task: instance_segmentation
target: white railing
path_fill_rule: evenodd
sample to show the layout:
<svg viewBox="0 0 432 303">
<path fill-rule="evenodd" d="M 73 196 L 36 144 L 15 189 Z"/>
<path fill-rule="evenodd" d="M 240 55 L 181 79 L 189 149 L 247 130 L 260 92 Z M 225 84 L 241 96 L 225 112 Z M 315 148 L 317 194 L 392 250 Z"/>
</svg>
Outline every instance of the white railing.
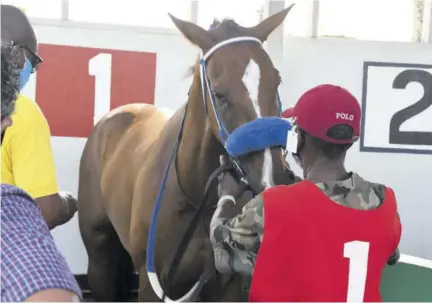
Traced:
<svg viewBox="0 0 432 303">
<path fill-rule="evenodd" d="M 432 270 L 432 260 L 416 257 L 409 255 L 405 254 L 401 254 L 401 256 L 399 262 L 408 264 L 415 265 L 421 267 L 427 268 Z"/>
</svg>

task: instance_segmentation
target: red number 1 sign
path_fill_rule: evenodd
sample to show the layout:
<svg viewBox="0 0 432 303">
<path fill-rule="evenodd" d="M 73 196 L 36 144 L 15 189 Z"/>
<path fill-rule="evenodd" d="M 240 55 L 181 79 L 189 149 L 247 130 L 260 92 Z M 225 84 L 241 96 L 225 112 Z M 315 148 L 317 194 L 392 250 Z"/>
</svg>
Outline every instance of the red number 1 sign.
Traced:
<svg viewBox="0 0 432 303">
<path fill-rule="evenodd" d="M 156 73 L 156 54 L 143 52 L 115 50 L 41 44 L 38 51 L 44 61 L 37 73 L 36 88 L 36 100 L 47 118 L 53 136 L 74 137 L 88 137 L 95 122 L 112 109 L 125 104 L 138 102 L 154 104 Z"/>
</svg>

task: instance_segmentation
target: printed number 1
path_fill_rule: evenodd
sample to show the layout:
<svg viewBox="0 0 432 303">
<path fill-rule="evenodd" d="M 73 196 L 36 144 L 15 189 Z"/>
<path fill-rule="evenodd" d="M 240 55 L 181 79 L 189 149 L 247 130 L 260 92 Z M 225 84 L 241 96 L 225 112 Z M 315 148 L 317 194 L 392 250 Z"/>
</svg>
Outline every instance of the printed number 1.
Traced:
<svg viewBox="0 0 432 303">
<path fill-rule="evenodd" d="M 90 76 L 94 76 L 95 80 L 94 112 L 94 125 L 106 114 L 110 111 L 111 97 L 111 78 L 112 54 L 101 53 L 89 59 L 88 63 L 89 73 Z"/>
<path fill-rule="evenodd" d="M 361 241 L 352 241 L 344 244 L 344 257 L 349 259 L 349 272 L 348 281 L 347 302 L 363 302 L 365 289 L 366 280 L 368 263 L 368 258 L 370 243 Z"/>
</svg>

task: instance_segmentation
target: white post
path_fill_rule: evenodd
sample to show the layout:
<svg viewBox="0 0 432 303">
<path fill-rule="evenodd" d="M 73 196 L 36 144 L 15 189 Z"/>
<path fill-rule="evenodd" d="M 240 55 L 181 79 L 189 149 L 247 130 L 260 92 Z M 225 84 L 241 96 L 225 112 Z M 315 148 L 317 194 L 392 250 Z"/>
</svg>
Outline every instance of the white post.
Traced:
<svg viewBox="0 0 432 303">
<path fill-rule="evenodd" d="M 61 3 L 61 20 L 65 21 L 69 20 L 69 0 L 62 0 Z"/>
<path fill-rule="evenodd" d="M 310 31 L 309 36 L 312 38 L 317 38 L 318 36 L 319 21 L 320 5 L 320 1 L 318 0 L 313 0 L 311 4 L 311 20 Z"/>
<path fill-rule="evenodd" d="M 426 43 L 432 44 L 432 0 L 424 0 L 423 18 L 422 37 L 421 42 Z"/>
<path fill-rule="evenodd" d="M 423 0 L 416 0 L 412 1 L 413 10 L 412 29 L 412 41 L 415 42 L 421 42 L 422 39 L 423 23 L 424 7 L 425 1 Z"/>
<path fill-rule="evenodd" d="M 189 4 L 190 10 L 190 21 L 196 24 L 198 23 L 198 19 L 199 1 L 197 0 L 191 0 Z"/>
<path fill-rule="evenodd" d="M 284 37 L 284 24 L 282 23 L 269 37 L 267 40 L 267 50 L 276 68 L 281 69 L 283 64 L 283 59 Z M 264 11 L 264 19 L 284 9 L 285 7 L 285 1 L 275 0 L 269 0 L 264 4 L 268 7 Z"/>
</svg>

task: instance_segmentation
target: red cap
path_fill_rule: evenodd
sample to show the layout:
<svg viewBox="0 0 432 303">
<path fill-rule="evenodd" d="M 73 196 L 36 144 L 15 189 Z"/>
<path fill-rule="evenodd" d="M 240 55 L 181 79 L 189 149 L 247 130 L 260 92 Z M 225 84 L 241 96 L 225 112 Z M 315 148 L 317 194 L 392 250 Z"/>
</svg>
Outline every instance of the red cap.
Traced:
<svg viewBox="0 0 432 303">
<path fill-rule="evenodd" d="M 328 84 L 324 84 L 313 88 L 309 90 L 301 96 L 295 106 L 284 111 L 282 115 L 285 118 L 295 118 L 295 123 L 302 129 L 314 137 L 329 142 L 339 144 L 345 144 L 354 142 L 358 139 L 360 131 L 361 115 L 361 109 L 358 101 L 352 94 L 345 89 L 341 87 Z M 347 140 L 339 140 L 328 137 L 327 132 L 330 128 L 340 124 L 350 125 L 353 129 L 353 137 Z"/>
</svg>

